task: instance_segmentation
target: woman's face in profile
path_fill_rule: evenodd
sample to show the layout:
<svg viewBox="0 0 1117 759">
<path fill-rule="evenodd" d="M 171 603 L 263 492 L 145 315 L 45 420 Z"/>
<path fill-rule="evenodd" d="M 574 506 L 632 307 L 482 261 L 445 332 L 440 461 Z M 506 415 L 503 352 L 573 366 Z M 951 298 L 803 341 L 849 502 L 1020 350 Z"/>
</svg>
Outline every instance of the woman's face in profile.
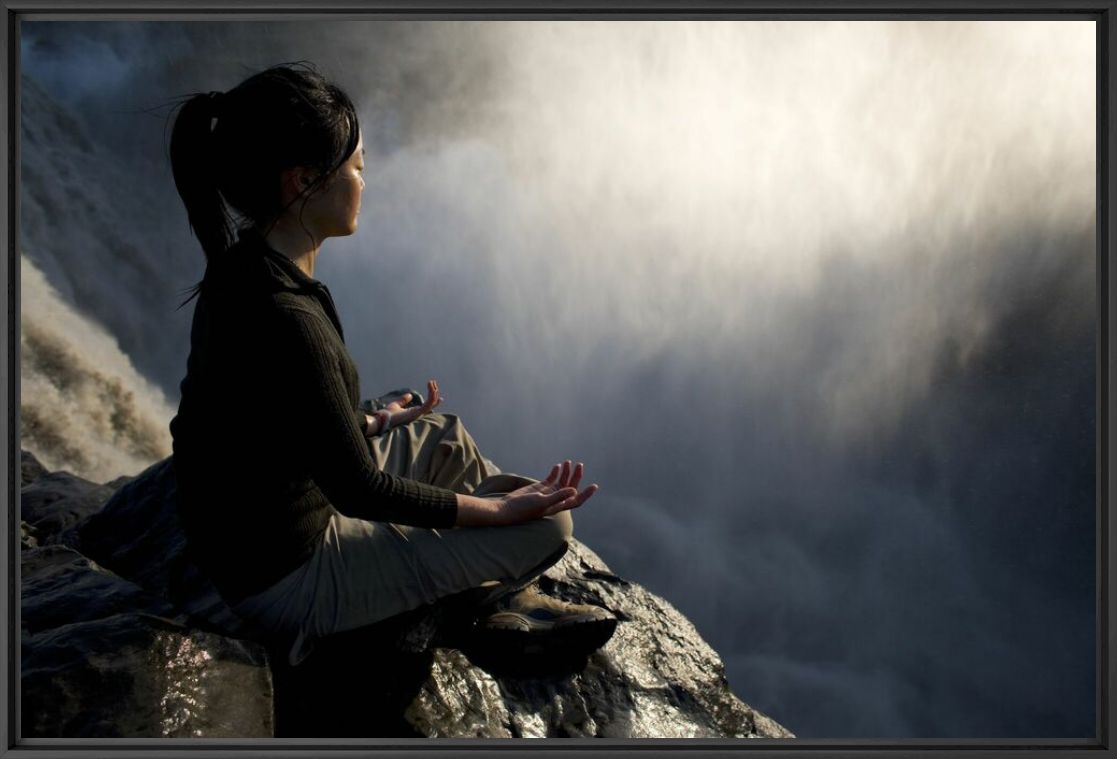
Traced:
<svg viewBox="0 0 1117 759">
<path fill-rule="evenodd" d="M 362 193 L 365 185 L 362 175 L 364 164 L 363 134 L 359 133 L 358 143 L 354 151 L 338 170 L 330 185 L 310 198 L 305 209 L 303 217 L 304 221 L 311 217 L 317 222 L 321 238 L 352 235 L 357 229 Z"/>
</svg>

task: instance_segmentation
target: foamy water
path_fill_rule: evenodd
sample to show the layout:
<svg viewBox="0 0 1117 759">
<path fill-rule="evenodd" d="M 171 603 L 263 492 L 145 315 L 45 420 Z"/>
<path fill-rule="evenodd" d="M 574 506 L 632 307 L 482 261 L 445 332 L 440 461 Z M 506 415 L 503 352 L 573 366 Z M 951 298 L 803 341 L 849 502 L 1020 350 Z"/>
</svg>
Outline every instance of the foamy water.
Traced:
<svg viewBox="0 0 1117 759">
<path fill-rule="evenodd" d="M 163 392 L 139 374 L 113 337 L 105 329 L 63 301 L 25 254 L 21 259 L 21 340 L 20 405 L 21 447 L 33 453 L 48 470 L 64 469 L 91 480 L 102 483 L 123 475 L 133 475 L 172 452 L 168 425 L 174 413 Z"/>
</svg>

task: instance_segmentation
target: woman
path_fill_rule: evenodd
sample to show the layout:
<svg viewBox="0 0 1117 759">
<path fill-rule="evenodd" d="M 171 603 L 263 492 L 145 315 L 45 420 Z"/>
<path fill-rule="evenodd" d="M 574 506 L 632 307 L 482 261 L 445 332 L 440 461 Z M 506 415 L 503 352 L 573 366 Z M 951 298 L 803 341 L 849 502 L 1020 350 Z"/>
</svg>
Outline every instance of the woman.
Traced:
<svg viewBox="0 0 1117 759">
<path fill-rule="evenodd" d="M 312 277 L 323 240 L 356 231 L 364 180 L 363 138 L 351 99 L 306 64 L 269 67 L 229 91 L 195 95 L 182 103 L 172 131 L 170 155 L 175 182 L 207 261 L 192 322 L 191 345 L 178 412 L 170 426 L 187 549 L 235 612 L 290 646 L 290 663 L 300 663 L 320 637 L 366 625 L 471 588 L 485 588 L 482 628 L 516 630 L 527 636 L 598 628 L 600 644 L 611 634 L 617 619 L 603 609 L 548 599 L 526 584 L 562 556 L 572 531 L 571 509 L 581 506 L 598 489 L 595 483 L 579 491 L 584 466 L 568 461 L 555 465 L 543 481 L 499 472 L 479 451 L 458 417 L 433 410 L 441 404 L 438 384 L 430 380 L 426 402 L 414 406 L 406 395 L 370 416 L 359 408 L 360 384 L 328 286 Z"/>
</svg>

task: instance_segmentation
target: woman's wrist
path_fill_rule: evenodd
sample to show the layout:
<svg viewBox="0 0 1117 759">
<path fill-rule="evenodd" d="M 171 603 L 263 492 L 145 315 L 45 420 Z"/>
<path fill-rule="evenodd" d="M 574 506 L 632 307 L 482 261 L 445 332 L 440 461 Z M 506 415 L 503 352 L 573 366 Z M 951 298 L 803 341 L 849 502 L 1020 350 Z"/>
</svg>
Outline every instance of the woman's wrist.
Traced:
<svg viewBox="0 0 1117 759">
<path fill-rule="evenodd" d="M 391 426 L 391 412 L 385 409 L 380 409 L 373 412 L 371 416 L 375 419 L 376 427 L 374 434 L 379 435 L 383 434 L 389 430 Z"/>
<path fill-rule="evenodd" d="M 502 506 L 502 499 L 492 498 L 483 498 L 475 496 L 457 493 L 457 518 L 454 526 L 467 527 L 494 526 L 502 524 L 500 517 Z"/>
</svg>

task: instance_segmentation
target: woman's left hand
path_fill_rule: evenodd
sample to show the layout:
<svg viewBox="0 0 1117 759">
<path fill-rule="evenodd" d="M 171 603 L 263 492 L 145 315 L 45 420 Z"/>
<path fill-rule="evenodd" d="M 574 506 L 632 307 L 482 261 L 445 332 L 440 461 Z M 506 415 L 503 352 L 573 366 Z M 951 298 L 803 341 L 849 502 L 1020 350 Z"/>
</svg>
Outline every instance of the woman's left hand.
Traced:
<svg viewBox="0 0 1117 759">
<path fill-rule="evenodd" d="M 412 397 L 412 393 L 406 393 L 397 400 L 388 404 L 386 408 L 391 414 L 391 420 L 390 427 L 395 427 L 409 423 L 422 416 L 432 411 L 441 404 L 444 399 L 440 395 L 437 380 L 429 379 L 427 385 L 427 400 L 423 405 L 411 408 L 406 408 Z"/>
<path fill-rule="evenodd" d="M 384 409 L 390 413 L 389 429 L 409 423 L 423 415 L 428 413 L 441 404 L 444 399 L 440 396 L 437 381 L 430 379 L 427 386 L 428 390 L 427 400 L 423 405 L 411 408 L 406 408 L 412 397 L 412 393 L 405 393 L 398 399 L 389 403 Z M 378 416 L 365 414 L 368 419 L 369 431 L 365 434 L 371 437 L 383 433 L 378 427 Z"/>
</svg>

